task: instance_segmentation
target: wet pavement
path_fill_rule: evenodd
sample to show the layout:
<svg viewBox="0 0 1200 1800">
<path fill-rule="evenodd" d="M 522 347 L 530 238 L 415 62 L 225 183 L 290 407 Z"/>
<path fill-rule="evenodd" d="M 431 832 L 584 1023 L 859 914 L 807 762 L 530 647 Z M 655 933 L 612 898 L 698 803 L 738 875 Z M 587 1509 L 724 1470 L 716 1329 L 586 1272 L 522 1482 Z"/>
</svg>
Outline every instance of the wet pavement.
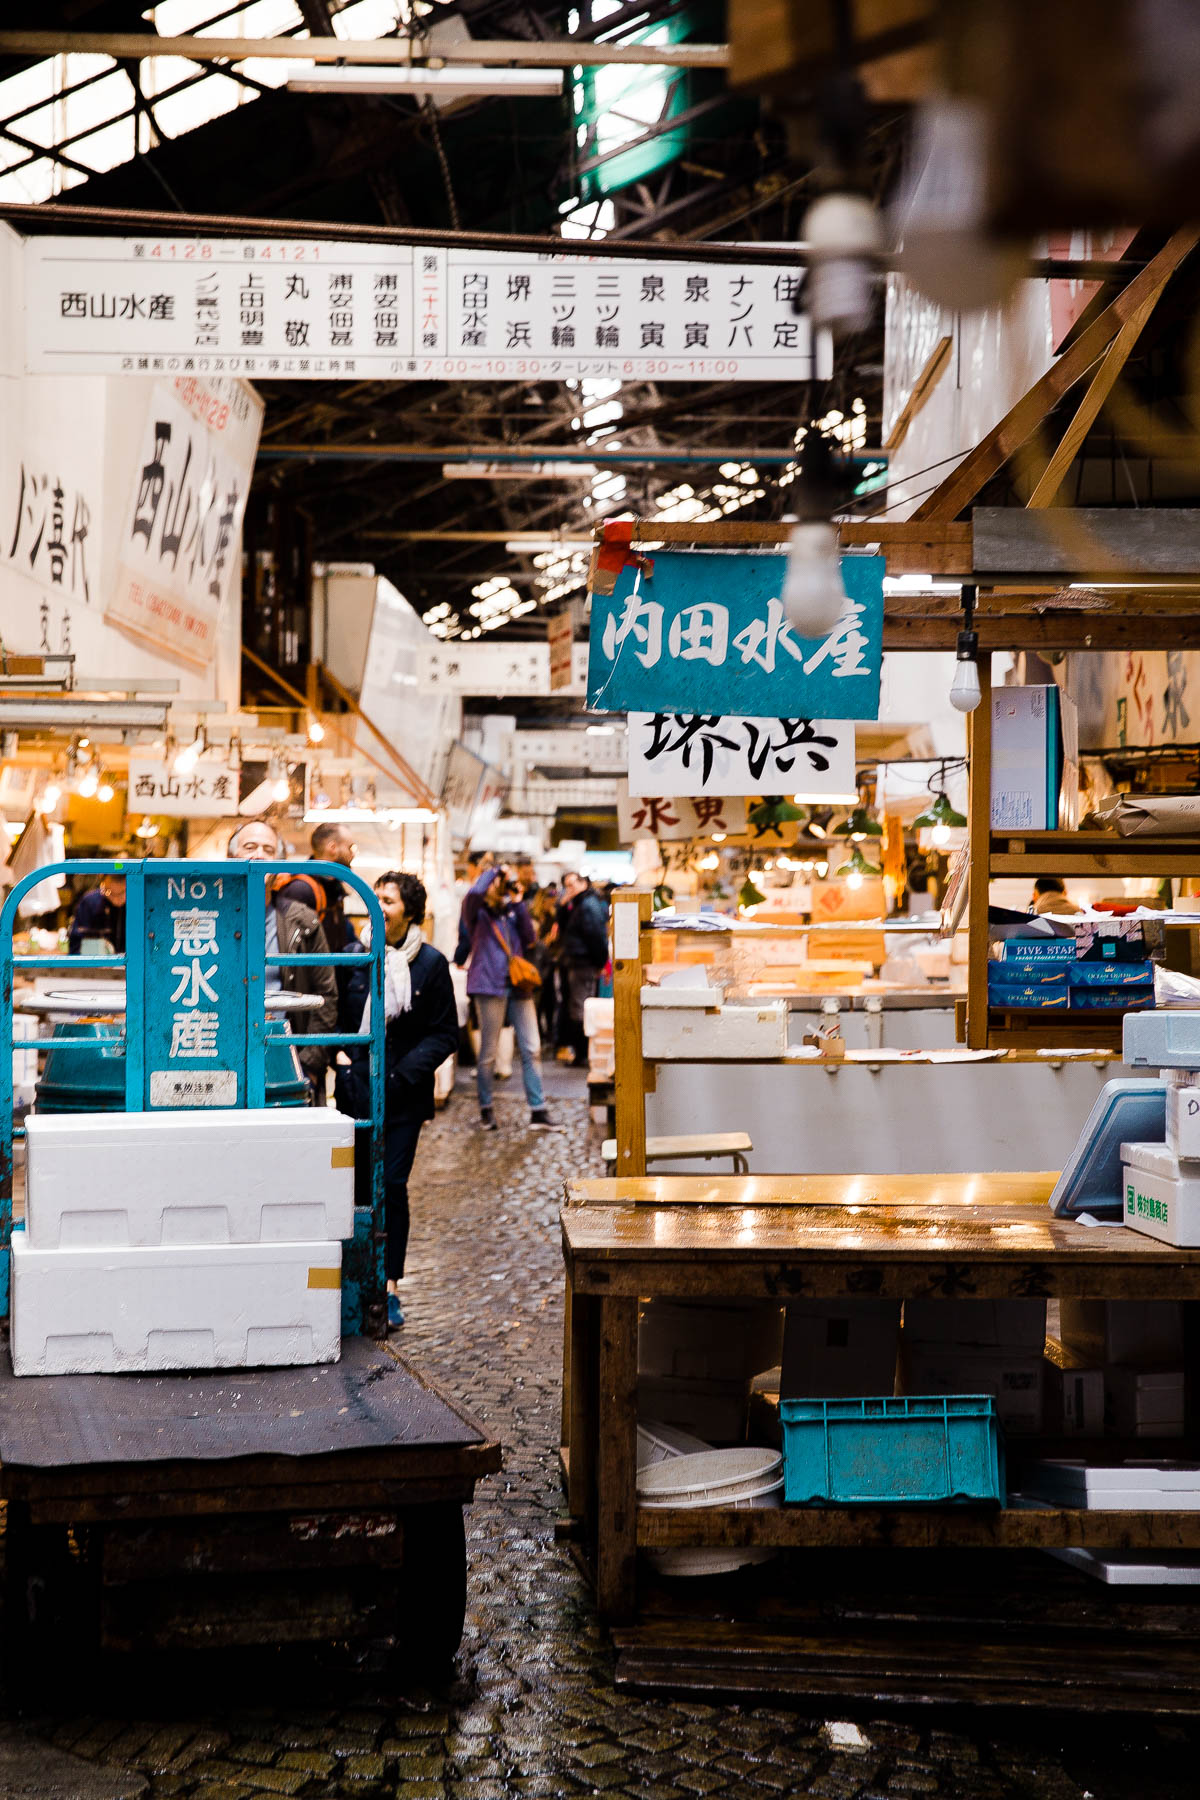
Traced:
<svg viewBox="0 0 1200 1800">
<path fill-rule="evenodd" d="M 897 1800 L 929 1794 L 959 1800 L 1181 1800 L 1200 1793 L 1200 1730 L 1166 1725 L 976 1714 L 891 1716 L 648 1700 L 613 1691 L 611 1653 L 582 1578 L 553 1533 L 563 1507 L 557 1467 L 562 1289 L 557 1213 L 564 1176 L 600 1172 L 600 1128 L 589 1125 L 580 1076 L 548 1068 L 550 1102 L 564 1130 L 533 1135 L 515 1082 L 499 1089 L 496 1134 L 478 1132 L 469 1078 L 424 1136 L 413 1181 L 414 1227 L 405 1297 L 404 1350 L 504 1441 L 505 1470 L 481 1485 L 468 1518 L 470 1580 L 466 1634 L 450 1687 L 402 1692 L 378 1668 L 303 1677 L 265 1653 L 247 1662 L 215 1659 L 202 1671 L 119 1674 L 112 1688 L 73 1675 L 67 1643 L 59 1679 L 24 1718 L 0 1720 L 1 1800 L 133 1800 L 262 1800 L 274 1794 L 305 1800 L 490 1800 L 592 1796 L 646 1800 L 820 1796 L 825 1800 Z"/>
</svg>

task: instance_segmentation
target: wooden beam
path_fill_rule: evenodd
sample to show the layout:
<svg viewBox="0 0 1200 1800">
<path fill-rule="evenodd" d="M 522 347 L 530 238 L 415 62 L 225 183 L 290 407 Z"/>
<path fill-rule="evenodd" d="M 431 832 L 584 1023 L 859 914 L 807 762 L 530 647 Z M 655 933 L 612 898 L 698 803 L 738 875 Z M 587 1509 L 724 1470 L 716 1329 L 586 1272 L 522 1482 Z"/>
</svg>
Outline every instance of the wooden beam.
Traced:
<svg viewBox="0 0 1200 1800">
<path fill-rule="evenodd" d="M 1083 592 L 1049 588 L 1010 593 L 980 593 L 974 617 L 982 650 L 1121 651 L 1200 648 L 1200 593 L 1130 588 Z M 885 599 L 883 646 L 885 650 L 953 650 L 963 617 L 956 595 L 888 594 Z"/>
<path fill-rule="evenodd" d="M 841 522 L 838 526 L 839 540 L 843 548 L 858 548 L 878 544 L 885 557 L 888 575 L 926 572 L 933 575 L 971 577 L 973 566 L 973 537 L 970 522 L 938 522 L 869 520 Z"/>
<path fill-rule="evenodd" d="M 949 334 L 940 338 L 920 372 L 883 445 L 884 450 L 895 451 L 903 441 L 912 422 L 930 396 L 949 359 L 953 341 Z"/>
<path fill-rule="evenodd" d="M 1126 507 L 1060 508 L 1031 512 L 1027 507 L 974 507 L 973 512 L 973 563 L 976 574 L 985 578 L 1014 577 L 1051 577 L 1074 582 L 1126 579 L 1133 588 L 1141 581 L 1182 580 L 1193 587 L 1200 575 L 1200 507 Z M 1152 603 L 1153 591 L 1145 597 Z"/>
<path fill-rule="evenodd" d="M 1150 294 L 1158 294 L 1200 240 L 1200 227 L 1189 226 L 1174 233 L 1165 246 L 1126 287 L 913 513 L 912 520 L 926 522 L 954 520 L 1012 455 L 1026 443 L 1055 406 L 1099 358 L 1123 326 L 1137 312 Z"/>
<path fill-rule="evenodd" d="M 1041 509 L 1054 505 L 1067 472 L 1117 380 L 1155 307 L 1170 276 L 1168 271 L 1125 322 L 1102 359 L 1059 443 L 1048 460 L 1027 502 L 1029 509 Z"/>
</svg>

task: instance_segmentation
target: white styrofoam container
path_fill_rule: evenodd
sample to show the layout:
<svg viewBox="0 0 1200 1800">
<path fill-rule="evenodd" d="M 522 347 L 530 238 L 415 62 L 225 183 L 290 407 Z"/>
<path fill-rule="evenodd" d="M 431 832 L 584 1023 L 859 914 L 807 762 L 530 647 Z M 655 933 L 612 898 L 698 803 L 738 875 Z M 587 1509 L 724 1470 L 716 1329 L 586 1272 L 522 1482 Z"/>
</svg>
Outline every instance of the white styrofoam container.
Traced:
<svg viewBox="0 0 1200 1800">
<path fill-rule="evenodd" d="M 907 1332 L 903 1333 L 901 1367 L 905 1394 L 993 1394 L 999 1417 L 1007 1430 L 1034 1432 L 1042 1429 L 1044 1410 L 1045 1368 L 1042 1351 L 956 1345 L 944 1342 L 926 1343 L 909 1340 Z"/>
<path fill-rule="evenodd" d="M 703 1381 L 748 1381 L 754 1374 L 779 1361 L 783 1320 L 778 1303 L 756 1301 L 724 1304 L 663 1300 L 646 1301 L 639 1314 L 638 1367 L 641 1376 L 664 1376 Z"/>
<path fill-rule="evenodd" d="M 26 1227 L 30 1248 L 281 1242 L 325 1243 L 352 1236 L 354 1199 L 354 1121 L 331 1108 L 154 1112 L 121 1114 L 31 1115 L 27 1122 Z"/>
<path fill-rule="evenodd" d="M 1184 1353 L 1182 1307 L 1178 1301 L 1081 1300 L 1064 1298 L 1059 1301 L 1059 1336 L 1065 1349 L 1086 1366 L 1097 1367 L 1111 1362 L 1145 1367 L 1180 1363 Z"/>
<path fill-rule="evenodd" d="M 724 987 L 703 983 L 690 982 L 681 984 L 647 985 L 641 989 L 640 1002 L 643 1010 L 702 1010 L 720 1008 L 724 999 Z"/>
<path fill-rule="evenodd" d="M 610 997 L 588 996 L 584 1002 L 584 1032 L 586 1037 L 591 1038 L 603 1032 L 612 1032 L 614 1028 L 614 1000 Z"/>
<path fill-rule="evenodd" d="M 1184 1428 L 1184 1378 L 1182 1370 L 1149 1370 L 1110 1365 L 1105 1370 L 1106 1426 L 1123 1437 L 1173 1437 L 1182 1435 Z"/>
<path fill-rule="evenodd" d="M 1165 1146 L 1123 1145 L 1121 1154 L 1137 1155 L 1137 1162 L 1125 1160 L 1123 1166 L 1124 1224 L 1133 1229 L 1179 1247 L 1200 1247 L 1200 1176 L 1188 1178 L 1144 1166 L 1149 1161 L 1161 1162 L 1158 1156 L 1152 1159 L 1144 1153 L 1150 1150 L 1164 1152 L 1178 1170 L 1178 1162 Z"/>
<path fill-rule="evenodd" d="M 1045 1368 L 1046 1410 L 1045 1426 L 1048 1431 L 1092 1437 L 1103 1435 L 1105 1415 L 1105 1381 L 1103 1367 L 1063 1366 L 1047 1358 Z"/>
<path fill-rule="evenodd" d="M 661 1061 L 681 1058 L 754 1059 L 782 1058 L 787 1048 L 788 1009 L 785 1000 L 757 1006 L 724 1005 L 713 1012 L 685 1006 L 642 1011 L 643 1055 Z"/>
<path fill-rule="evenodd" d="M 1092 1510 L 1195 1510 L 1200 1507 L 1200 1465 L 1183 1463 L 1146 1463 L 1128 1462 L 1105 1465 L 1086 1464 L 1057 1459 L 1046 1459 L 1029 1464 L 1024 1475 L 1023 1492 L 1028 1496 L 1070 1507 Z"/>
<path fill-rule="evenodd" d="M 890 1395 L 894 1392 L 901 1319 L 900 1301 L 851 1299 L 839 1301 L 791 1301 L 786 1305 L 779 1391 L 784 1398 L 812 1397 L 825 1398 Z"/>
<path fill-rule="evenodd" d="M 1200 1160 L 1200 1087 L 1169 1082 L 1166 1086 L 1166 1144 L 1182 1162 Z"/>
<path fill-rule="evenodd" d="M 904 1327 L 916 1339 L 928 1343 L 948 1341 L 977 1346 L 1020 1348 L 1043 1351 L 1046 1333 L 1046 1302 L 1038 1298 L 1001 1301 L 940 1299 L 911 1299 L 904 1303 Z"/>
<path fill-rule="evenodd" d="M 340 1354 L 341 1244 L 270 1244 L 48 1249 L 35 1248 L 24 1230 L 12 1236 L 12 1357 L 17 1376 L 283 1365 L 337 1361 Z"/>
</svg>

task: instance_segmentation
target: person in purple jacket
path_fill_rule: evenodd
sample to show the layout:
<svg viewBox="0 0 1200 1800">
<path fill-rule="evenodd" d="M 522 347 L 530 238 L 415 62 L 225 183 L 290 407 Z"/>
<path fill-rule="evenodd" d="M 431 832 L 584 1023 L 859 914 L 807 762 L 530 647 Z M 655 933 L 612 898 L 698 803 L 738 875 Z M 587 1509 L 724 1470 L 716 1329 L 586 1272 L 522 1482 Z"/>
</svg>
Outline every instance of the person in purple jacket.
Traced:
<svg viewBox="0 0 1200 1800">
<path fill-rule="evenodd" d="M 463 901 L 459 948 L 455 961 L 468 963 L 467 992 L 474 1002 L 479 1022 L 481 1039 L 477 1068 L 477 1088 L 483 1129 L 496 1130 L 493 1106 L 493 1071 L 499 1034 L 506 1020 L 513 1025 L 521 1061 L 525 1093 L 531 1112 L 530 1125 L 535 1131 L 555 1128 L 546 1107 L 540 1072 L 540 1042 L 535 998 L 514 992 L 508 970 L 510 956 L 525 955 L 535 939 L 535 930 L 522 896 L 523 891 L 507 866 L 499 865 L 483 869 Z"/>
</svg>

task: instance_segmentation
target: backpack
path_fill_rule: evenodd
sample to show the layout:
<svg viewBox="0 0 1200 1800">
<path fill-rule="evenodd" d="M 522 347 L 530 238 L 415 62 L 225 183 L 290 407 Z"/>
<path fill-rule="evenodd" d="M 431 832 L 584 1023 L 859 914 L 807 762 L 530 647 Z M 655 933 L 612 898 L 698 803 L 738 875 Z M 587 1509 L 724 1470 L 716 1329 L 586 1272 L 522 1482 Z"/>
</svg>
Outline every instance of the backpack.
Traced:
<svg viewBox="0 0 1200 1800">
<path fill-rule="evenodd" d="M 327 894 L 323 882 L 309 874 L 300 872 L 294 873 L 282 872 L 273 879 L 271 887 L 272 896 L 276 896 L 284 889 L 295 883 L 303 883 L 310 889 L 313 895 L 311 906 L 319 921 L 323 924 L 327 906 Z"/>
</svg>

